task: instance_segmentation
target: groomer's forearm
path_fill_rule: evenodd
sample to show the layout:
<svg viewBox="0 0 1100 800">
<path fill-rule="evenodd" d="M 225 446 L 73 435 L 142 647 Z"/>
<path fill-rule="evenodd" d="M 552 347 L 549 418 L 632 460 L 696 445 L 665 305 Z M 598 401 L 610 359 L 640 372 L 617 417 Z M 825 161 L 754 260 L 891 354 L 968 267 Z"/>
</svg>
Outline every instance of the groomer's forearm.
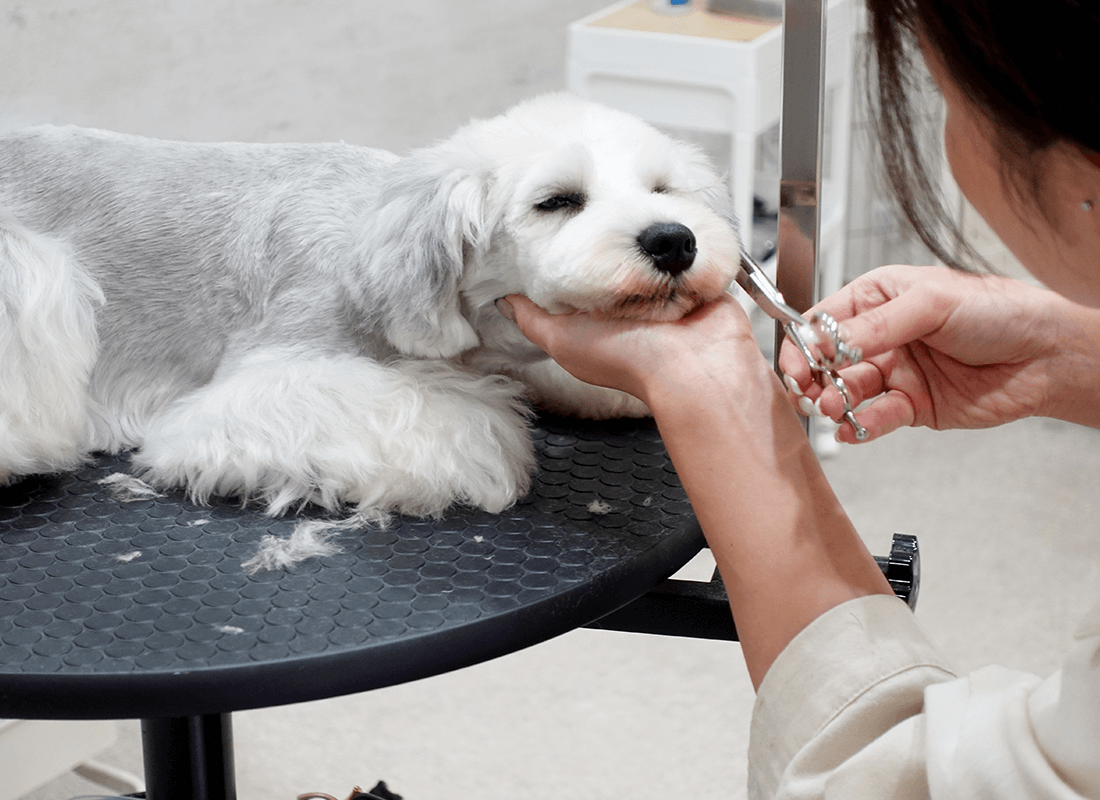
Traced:
<svg viewBox="0 0 1100 800">
<path fill-rule="evenodd" d="M 649 400 L 667 447 L 722 573 L 752 682 L 757 688 L 771 664 L 795 635 L 825 611 L 855 597 L 892 591 L 835 497 L 774 375 L 761 359 L 756 375 L 729 386 L 696 385 L 693 391 L 654 391 Z"/>
</svg>

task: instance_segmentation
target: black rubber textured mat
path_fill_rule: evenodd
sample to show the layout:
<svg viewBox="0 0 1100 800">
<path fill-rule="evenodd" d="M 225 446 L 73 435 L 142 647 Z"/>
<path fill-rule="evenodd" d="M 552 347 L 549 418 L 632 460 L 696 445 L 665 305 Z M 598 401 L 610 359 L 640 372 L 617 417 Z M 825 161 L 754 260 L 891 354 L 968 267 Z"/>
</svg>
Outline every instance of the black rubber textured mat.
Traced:
<svg viewBox="0 0 1100 800">
<path fill-rule="evenodd" d="M 288 570 L 248 572 L 243 569 L 264 535 L 288 536 L 302 519 L 324 518 L 314 509 L 276 520 L 227 499 L 206 507 L 189 503 L 180 491 L 128 501 L 117 500 L 104 479 L 130 470 L 126 456 L 104 456 L 73 474 L 33 477 L 0 489 L 0 716 L 62 718 L 191 716 L 315 699 L 412 680 L 495 657 L 578 627 L 628 602 L 685 563 L 703 544 L 686 498 L 654 427 L 646 423 L 587 424 L 544 418 L 534 431 L 539 470 L 529 494 L 501 516 L 458 507 L 441 520 L 397 518 L 387 529 L 347 529 L 336 536 L 339 553 L 305 561 Z"/>
</svg>

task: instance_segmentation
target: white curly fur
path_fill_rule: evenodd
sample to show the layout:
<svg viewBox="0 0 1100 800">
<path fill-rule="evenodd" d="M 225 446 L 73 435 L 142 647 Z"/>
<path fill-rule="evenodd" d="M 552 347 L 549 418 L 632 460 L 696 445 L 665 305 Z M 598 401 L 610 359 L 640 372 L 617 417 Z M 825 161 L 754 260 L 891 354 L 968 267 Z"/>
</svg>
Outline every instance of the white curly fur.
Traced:
<svg viewBox="0 0 1100 800">
<path fill-rule="evenodd" d="M 15 220 L 0 213 L 0 372 L 0 482 L 12 475 L 67 469 L 78 464 L 91 431 L 88 380 L 96 359 L 97 345 L 94 311 L 105 300 L 98 286 L 76 264 L 65 246 L 20 226 Z"/>
</svg>

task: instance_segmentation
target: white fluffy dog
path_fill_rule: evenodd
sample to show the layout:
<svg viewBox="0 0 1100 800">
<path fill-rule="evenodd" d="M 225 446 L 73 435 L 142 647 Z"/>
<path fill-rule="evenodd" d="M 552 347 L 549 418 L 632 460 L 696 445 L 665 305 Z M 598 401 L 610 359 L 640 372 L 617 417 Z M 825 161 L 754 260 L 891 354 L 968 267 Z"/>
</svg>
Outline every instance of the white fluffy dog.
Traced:
<svg viewBox="0 0 1100 800">
<path fill-rule="evenodd" d="M 596 418 L 646 414 L 638 400 L 577 382 L 528 342 L 494 309 L 495 298 L 521 292 L 548 310 L 595 309 L 631 317 L 671 320 L 728 289 L 740 256 L 724 186 L 699 153 L 629 116 L 562 94 L 529 101 L 496 118 L 471 123 L 446 141 L 404 156 L 342 144 L 281 145 L 176 143 L 76 128 L 38 127 L 0 137 L 0 478 L 71 468 L 92 452 L 137 448 L 133 460 L 146 479 L 160 486 L 184 485 L 197 502 L 218 494 L 260 500 L 273 515 L 307 502 L 369 514 L 437 514 L 455 501 L 498 512 L 525 493 L 534 463 L 523 397 L 558 411 Z"/>
</svg>

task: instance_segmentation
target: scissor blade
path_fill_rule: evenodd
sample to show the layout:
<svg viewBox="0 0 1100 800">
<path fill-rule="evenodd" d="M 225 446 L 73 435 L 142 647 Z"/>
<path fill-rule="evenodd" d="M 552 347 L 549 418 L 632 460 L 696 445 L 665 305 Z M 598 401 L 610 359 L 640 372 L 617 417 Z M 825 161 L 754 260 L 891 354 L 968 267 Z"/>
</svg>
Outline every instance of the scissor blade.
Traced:
<svg viewBox="0 0 1100 800">
<path fill-rule="evenodd" d="M 740 265 L 735 281 L 746 291 L 756 304 L 772 318 L 786 325 L 791 324 L 798 326 L 806 325 L 805 318 L 785 302 L 783 296 L 761 268 L 746 254 L 742 254 Z"/>
</svg>

